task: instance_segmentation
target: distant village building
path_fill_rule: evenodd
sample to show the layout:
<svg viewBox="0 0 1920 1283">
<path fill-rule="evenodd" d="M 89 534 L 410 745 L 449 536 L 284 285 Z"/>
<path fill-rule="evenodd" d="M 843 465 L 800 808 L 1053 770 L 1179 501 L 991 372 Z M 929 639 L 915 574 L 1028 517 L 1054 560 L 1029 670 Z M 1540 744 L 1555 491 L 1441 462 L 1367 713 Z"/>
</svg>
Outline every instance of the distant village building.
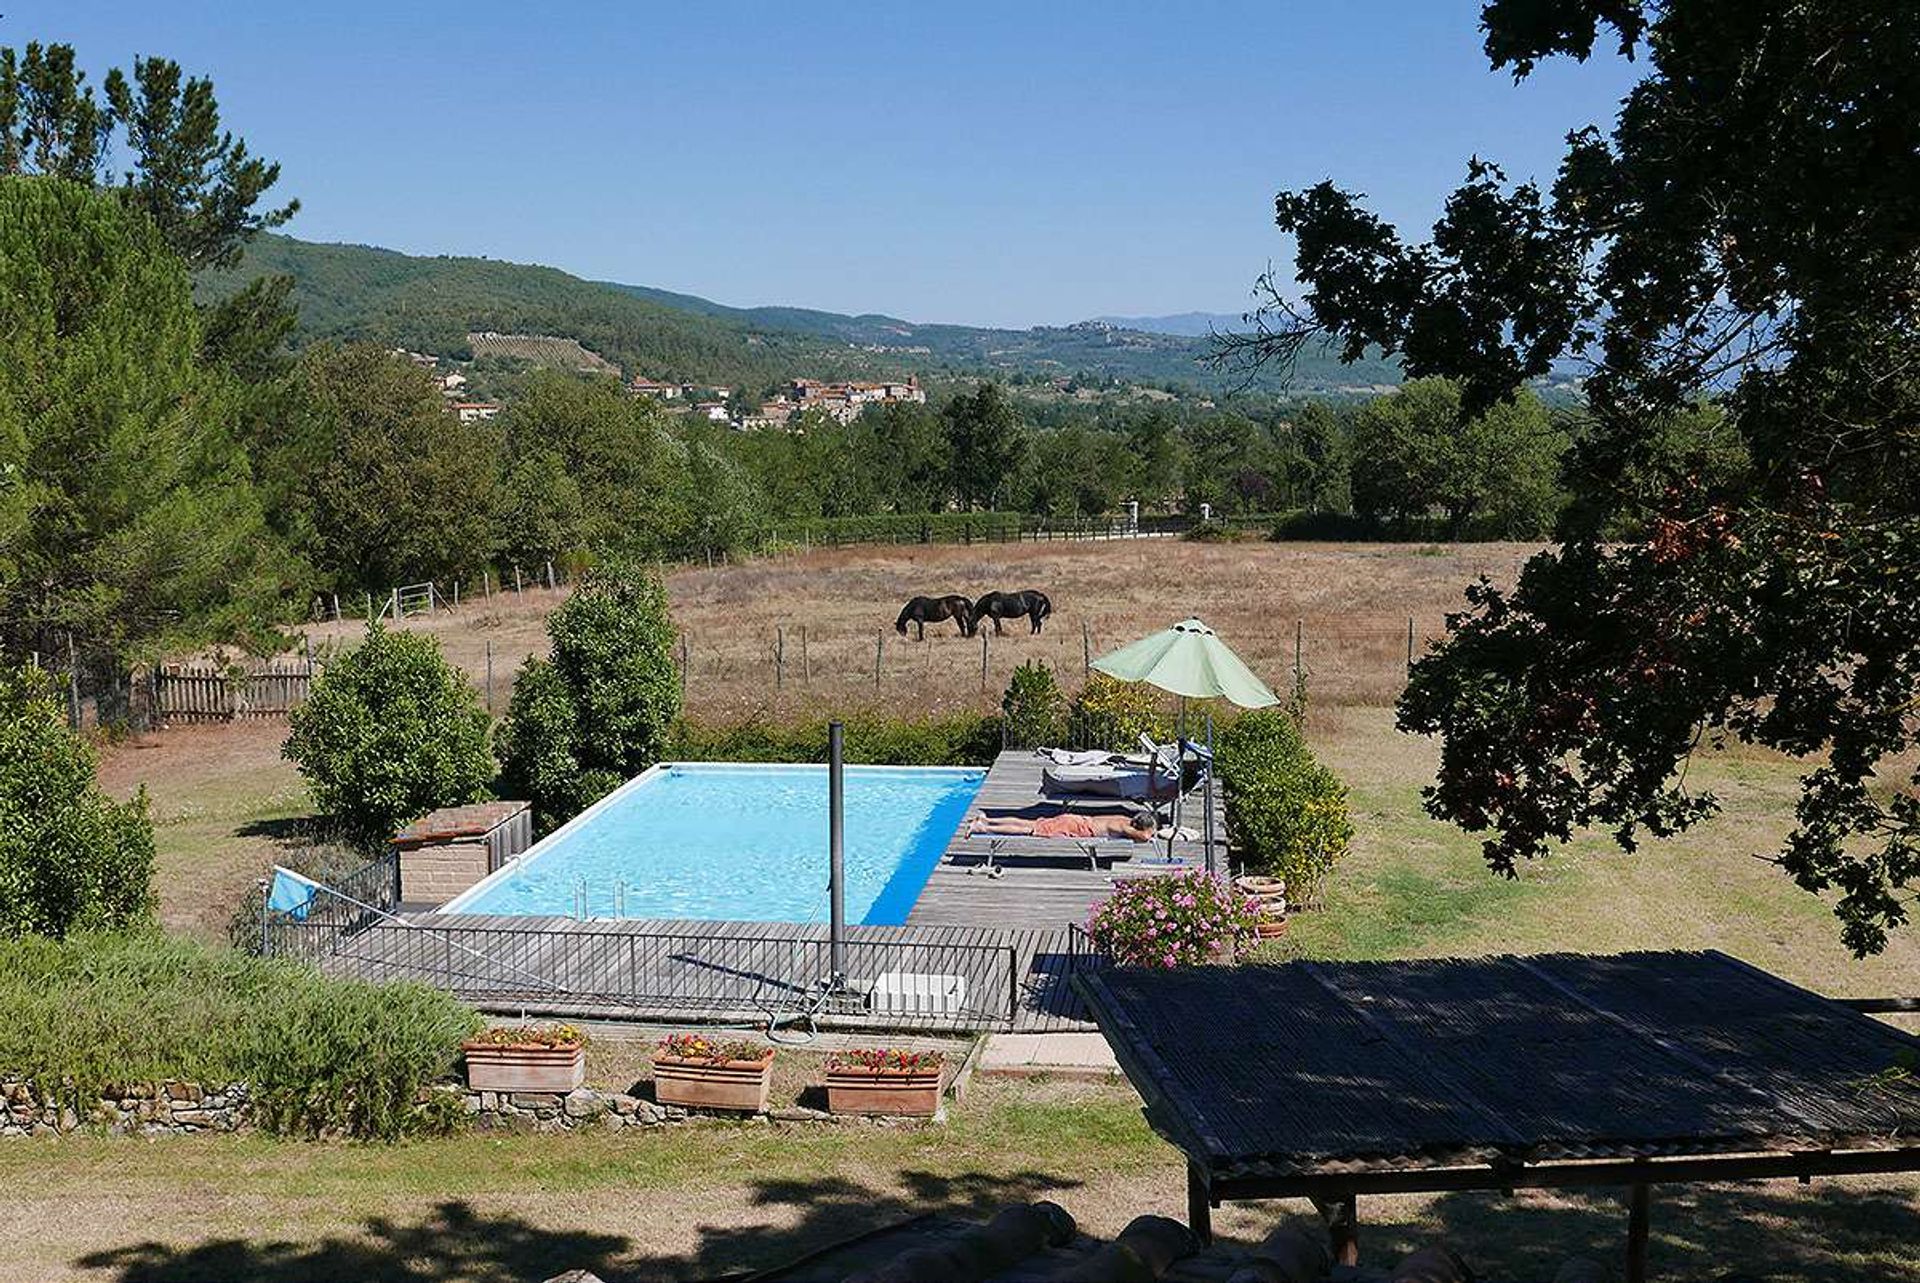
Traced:
<svg viewBox="0 0 1920 1283">
<path fill-rule="evenodd" d="M 725 402 L 705 401 L 697 404 L 694 408 L 695 413 L 715 422 L 727 422 L 729 418 Z"/>
<path fill-rule="evenodd" d="M 629 391 L 635 396 L 647 396 L 662 400 L 672 400 L 682 396 L 684 390 L 681 385 L 659 381 L 636 375 L 629 383 Z"/>
<path fill-rule="evenodd" d="M 460 423 L 465 424 L 488 421 L 496 417 L 504 407 L 500 403 L 486 402 L 471 402 L 455 401 L 450 407 L 457 416 Z"/>
</svg>

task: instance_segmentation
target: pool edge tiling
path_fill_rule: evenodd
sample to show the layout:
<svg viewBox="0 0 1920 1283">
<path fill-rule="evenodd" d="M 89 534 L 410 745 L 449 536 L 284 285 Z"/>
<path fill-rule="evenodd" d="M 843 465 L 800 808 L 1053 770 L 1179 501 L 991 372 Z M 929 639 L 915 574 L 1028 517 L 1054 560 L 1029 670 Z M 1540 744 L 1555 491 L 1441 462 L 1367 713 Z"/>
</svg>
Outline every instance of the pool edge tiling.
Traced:
<svg viewBox="0 0 1920 1283">
<path fill-rule="evenodd" d="M 827 768 L 816 764 L 662 763 L 628 781 L 512 861 L 441 908 L 440 912 L 506 917 L 577 916 L 583 900 L 590 919 L 744 920 L 802 923 L 826 919 Z M 847 771 L 847 904 L 849 921 L 863 926 L 904 924 L 986 777 L 982 768 L 848 766 Z"/>
</svg>

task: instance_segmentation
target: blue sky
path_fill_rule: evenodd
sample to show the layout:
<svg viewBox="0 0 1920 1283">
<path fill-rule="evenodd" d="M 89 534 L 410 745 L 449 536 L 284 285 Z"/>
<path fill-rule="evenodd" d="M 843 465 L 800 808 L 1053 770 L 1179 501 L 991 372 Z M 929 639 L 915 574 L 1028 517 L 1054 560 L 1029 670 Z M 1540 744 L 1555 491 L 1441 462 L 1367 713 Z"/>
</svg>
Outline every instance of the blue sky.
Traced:
<svg viewBox="0 0 1920 1283">
<path fill-rule="evenodd" d="M 304 203 L 289 231 L 299 237 L 547 263 L 584 276 L 662 286 L 737 304 L 780 303 L 978 324 L 1064 323 L 1098 314 L 1243 309 L 1253 277 L 1291 249 L 1270 223 L 1273 192 L 1333 177 L 1407 229 L 1424 230 L 1474 153 L 1547 180 L 1569 127 L 1609 119 L 1634 70 L 1614 57 L 1544 68 L 1522 87 L 1486 68 L 1476 29 L 1478 0 L 1321 0 L 1317 3 L 772 3 L 586 4 L 198 3 L 11 0 L 0 19 L 0 44 L 67 40 L 97 77 L 137 53 L 163 53 L 214 79 L 229 126 L 284 167 L 282 187 Z"/>
</svg>

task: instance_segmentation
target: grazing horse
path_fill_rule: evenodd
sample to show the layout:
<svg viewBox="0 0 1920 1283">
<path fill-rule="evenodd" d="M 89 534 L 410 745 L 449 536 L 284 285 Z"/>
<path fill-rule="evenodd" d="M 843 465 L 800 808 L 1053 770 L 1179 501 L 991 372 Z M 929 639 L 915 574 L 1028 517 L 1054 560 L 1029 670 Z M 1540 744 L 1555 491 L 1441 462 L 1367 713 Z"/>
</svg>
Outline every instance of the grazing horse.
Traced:
<svg viewBox="0 0 1920 1283">
<path fill-rule="evenodd" d="M 1002 635 L 1001 620 L 1027 617 L 1030 623 L 1030 634 L 1041 633 L 1043 621 L 1052 613 L 1051 601 L 1042 591 L 1030 589 L 1017 592 L 990 592 L 973 603 L 973 617 L 975 630 L 985 620 L 992 619 L 995 635 Z"/>
<path fill-rule="evenodd" d="M 956 622 L 962 636 L 971 636 L 974 630 L 973 606 L 967 597 L 958 594 L 937 597 L 919 596 L 913 597 L 902 610 L 896 620 L 896 631 L 905 637 L 909 621 L 916 625 L 918 640 L 924 640 L 926 623 L 951 619 Z"/>
</svg>

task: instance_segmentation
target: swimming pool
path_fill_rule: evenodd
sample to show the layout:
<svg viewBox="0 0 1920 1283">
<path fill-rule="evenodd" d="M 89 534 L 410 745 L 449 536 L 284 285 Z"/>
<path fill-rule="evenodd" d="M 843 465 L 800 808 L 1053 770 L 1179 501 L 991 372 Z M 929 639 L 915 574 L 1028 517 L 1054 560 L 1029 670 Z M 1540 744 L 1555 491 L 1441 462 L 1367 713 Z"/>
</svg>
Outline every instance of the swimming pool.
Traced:
<svg viewBox="0 0 1920 1283">
<path fill-rule="evenodd" d="M 825 765 L 662 764 L 638 776 L 541 841 L 519 858 L 444 906 L 444 913 L 575 916 L 584 900 L 586 916 L 795 922 L 828 921 L 828 779 Z M 902 924 L 971 804 L 986 772 L 975 768 L 845 767 L 845 903 L 848 922 L 878 925 Z"/>
</svg>

